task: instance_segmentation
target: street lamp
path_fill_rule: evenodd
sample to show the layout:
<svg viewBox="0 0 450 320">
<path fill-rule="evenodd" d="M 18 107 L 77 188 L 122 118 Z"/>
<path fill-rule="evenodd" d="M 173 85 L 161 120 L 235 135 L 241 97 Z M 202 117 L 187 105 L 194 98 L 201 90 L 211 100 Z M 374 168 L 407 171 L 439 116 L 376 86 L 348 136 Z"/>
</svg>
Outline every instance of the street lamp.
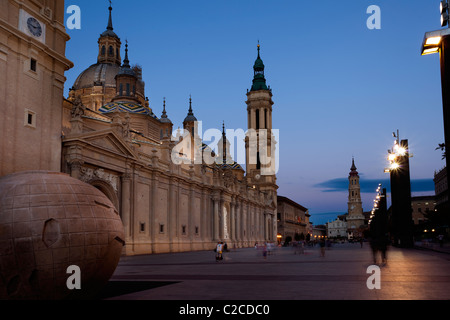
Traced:
<svg viewBox="0 0 450 320">
<path fill-rule="evenodd" d="M 449 5 L 448 0 L 440 1 L 441 27 L 448 26 L 448 28 L 434 31 L 426 32 L 421 47 L 421 54 L 425 55 L 439 52 L 440 56 L 441 86 L 442 92 L 443 112 L 444 132 L 445 144 L 446 148 L 450 148 L 450 40 Z M 447 170 L 450 170 L 450 157 L 446 157 L 446 164 Z M 447 174 L 447 186 L 450 186 L 450 178 L 450 174 Z M 450 187 L 449 187 L 447 191 L 448 196 L 450 193 Z"/>
<path fill-rule="evenodd" d="M 388 160 L 390 164 L 385 170 L 386 173 L 390 173 L 391 192 L 392 204 L 392 226 L 391 233 L 394 238 L 394 244 L 403 247 L 411 247 L 413 243 L 412 206 L 411 201 L 411 189 L 409 163 L 409 158 L 413 156 L 409 153 L 408 140 L 400 140 L 398 130 L 396 135 L 394 132 L 394 137 L 396 137 L 392 150 L 388 150 Z"/>
</svg>

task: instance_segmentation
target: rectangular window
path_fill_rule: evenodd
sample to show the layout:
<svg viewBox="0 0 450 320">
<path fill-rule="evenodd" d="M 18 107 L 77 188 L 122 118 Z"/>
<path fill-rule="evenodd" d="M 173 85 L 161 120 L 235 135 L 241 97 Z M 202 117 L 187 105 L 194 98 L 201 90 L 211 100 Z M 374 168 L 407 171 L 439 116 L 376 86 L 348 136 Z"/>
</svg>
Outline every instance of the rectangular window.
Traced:
<svg viewBox="0 0 450 320">
<path fill-rule="evenodd" d="M 263 128 L 267 129 L 268 128 L 267 125 L 267 109 L 264 109 L 264 121 L 265 127 Z"/>
<path fill-rule="evenodd" d="M 198 235 L 199 233 L 199 228 L 197 225 L 195 228 L 195 234 Z"/>
<path fill-rule="evenodd" d="M 184 224 L 182 227 L 182 234 L 185 235 L 186 233 L 186 227 Z"/>
<path fill-rule="evenodd" d="M 261 169 L 261 167 L 260 154 L 261 153 L 257 152 L 257 165 L 256 169 L 259 170 Z"/>
<path fill-rule="evenodd" d="M 37 61 L 35 59 L 31 58 L 30 63 L 30 70 L 36 72 L 37 70 Z"/>
<path fill-rule="evenodd" d="M 36 113 L 28 109 L 25 109 L 24 122 L 24 126 L 32 128 L 36 128 L 36 120 L 37 116 Z"/>
<path fill-rule="evenodd" d="M 145 232 L 145 223 L 140 223 L 140 232 Z"/>
<path fill-rule="evenodd" d="M 128 82 L 126 85 L 126 95 L 129 96 L 130 96 L 130 85 Z"/>
<path fill-rule="evenodd" d="M 164 233 L 164 224 L 160 224 L 160 228 L 159 232 L 162 233 Z"/>
<path fill-rule="evenodd" d="M 256 120 L 256 130 L 259 130 L 260 128 L 260 112 L 257 108 L 256 112 L 256 116 L 255 114 Z"/>
</svg>

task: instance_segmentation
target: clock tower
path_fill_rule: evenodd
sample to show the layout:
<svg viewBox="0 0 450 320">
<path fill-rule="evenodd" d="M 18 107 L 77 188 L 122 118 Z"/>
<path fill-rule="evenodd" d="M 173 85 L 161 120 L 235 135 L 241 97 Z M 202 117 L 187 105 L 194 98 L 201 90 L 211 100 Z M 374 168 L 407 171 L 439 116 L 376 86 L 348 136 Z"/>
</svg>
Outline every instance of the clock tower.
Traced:
<svg viewBox="0 0 450 320">
<path fill-rule="evenodd" d="M 350 237 L 356 237 L 360 236 L 361 228 L 364 224 L 364 218 L 360 190 L 359 174 L 355 165 L 355 162 L 353 158 L 351 170 L 349 174 L 349 185 L 348 208 L 347 225 L 348 233 Z"/>
<path fill-rule="evenodd" d="M 60 172 L 61 168 L 61 141 L 62 103 L 64 96 L 65 71 L 73 67 L 73 63 L 68 60 L 65 55 L 66 42 L 70 39 L 65 30 L 64 21 L 65 10 L 64 1 L 39 1 L 29 0 L 15 1 L 1 1 L 0 8 L 0 84 L 0 106 L 1 110 L 0 129 L 0 176 L 22 171 L 35 170 L 44 170 Z"/>
</svg>

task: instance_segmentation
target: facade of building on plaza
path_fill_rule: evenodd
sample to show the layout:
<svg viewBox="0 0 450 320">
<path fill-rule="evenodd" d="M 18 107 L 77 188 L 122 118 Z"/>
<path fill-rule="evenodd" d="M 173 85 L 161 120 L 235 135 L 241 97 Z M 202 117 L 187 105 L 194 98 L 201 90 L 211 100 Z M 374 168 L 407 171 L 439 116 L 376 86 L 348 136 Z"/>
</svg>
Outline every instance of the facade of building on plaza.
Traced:
<svg viewBox="0 0 450 320">
<path fill-rule="evenodd" d="M 277 223 L 278 237 L 279 241 L 284 241 L 287 237 L 291 237 L 292 240 L 294 240 L 296 235 L 302 235 L 306 237 L 307 234 L 311 234 L 311 228 L 309 220 L 310 216 L 308 209 L 297 203 L 288 198 L 282 196 L 278 196 L 277 205 Z"/>
<path fill-rule="evenodd" d="M 336 220 L 327 223 L 327 236 L 330 238 L 347 238 L 347 222 L 338 218 Z"/>
<path fill-rule="evenodd" d="M 426 214 L 429 213 L 434 212 L 436 205 L 436 197 L 434 196 L 418 196 L 416 197 L 412 197 L 412 218 L 414 222 L 415 225 L 421 224 L 427 220 Z"/>
<path fill-rule="evenodd" d="M 2 139 L 0 151 L 0 176 L 24 170 L 46 170 L 66 173 L 97 188 L 107 196 L 119 211 L 125 230 L 125 255 L 212 249 L 219 240 L 238 247 L 252 246 L 257 241 L 276 241 L 277 190 L 275 168 L 275 139 L 272 133 L 272 90 L 267 86 L 259 46 L 255 63 L 253 85 L 247 93 L 247 106 L 242 108 L 242 116 L 248 115 L 248 129 L 256 133 L 245 138 L 246 171 L 230 157 L 229 143 L 224 130 L 217 155 L 197 137 L 197 116 L 193 99 L 187 99 L 184 109 L 187 114 L 181 129 L 172 137 L 173 126 L 164 103 L 157 117 L 145 95 L 145 84 L 142 79 L 143 67 L 130 65 L 128 43 L 124 46 L 113 27 L 111 6 L 105 31 L 99 36 L 98 47 L 91 54 L 98 61 L 83 71 L 71 87 L 68 98 L 63 99 L 64 72 L 74 66 L 65 56 L 65 45 L 69 38 L 63 25 L 64 1 L 21 1 L 7 0 L 0 3 L 0 76 L 7 85 L 0 88 L 1 105 L 7 107 L 1 120 L 2 136 L 12 139 Z M 259 138 L 266 136 L 267 150 L 260 150 Z M 260 161 L 264 151 L 269 161 Z M 17 83 L 23 83 L 25 88 L 13 85 Z"/>
</svg>

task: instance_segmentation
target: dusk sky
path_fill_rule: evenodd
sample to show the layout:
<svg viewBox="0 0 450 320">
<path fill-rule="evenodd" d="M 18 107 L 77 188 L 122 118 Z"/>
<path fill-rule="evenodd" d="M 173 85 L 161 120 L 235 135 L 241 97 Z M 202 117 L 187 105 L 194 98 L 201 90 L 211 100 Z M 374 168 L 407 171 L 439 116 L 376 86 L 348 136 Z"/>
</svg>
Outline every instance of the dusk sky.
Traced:
<svg viewBox="0 0 450 320">
<path fill-rule="evenodd" d="M 163 1 L 113 0 L 113 29 L 122 40 L 122 58 L 126 38 L 129 44 L 129 63 L 141 65 L 151 108 L 158 117 L 162 114 L 163 96 L 167 99 L 167 113 L 177 129 L 188 113 L 189 95 L 192 95 L 194 115 L 203 122 L 203 130 L 211 128 L 221 129 L 224 120 L 228 129 L 247 129 L 246 92 L 251 87 L 258 40 L 261 45 L 261 57 L 264 61 L 267 84 L 273 89 L 273 128 L 280 130 L 280 169 L 277 175 L 280 195 L 288 197 L 309 209 L 311 220 L 315 225 L 336 219 L 337 215 L 347 212 L 348 176 L 353 156 L 360 175 L 364 211 L 371 210 L 378 182 L 389 188 L 389 176 L 382 171 L 387 165 L 387 151 L 393 144 L 392 132 L 399 130 L 401 139 L 408 139 L 413 156 L 410 161 L 413 195 L 434 194 L 433 175 L 446 165 L 436 147 L 444 142 L 439 61 L 439 55 L 420 56 L 420 49 L 425 32 L 440 29 L 439 1 L 421 0 L 354 0 L 350 1 L 250 0 L 167 0 Z M 70 37 L 65 54 L 76 66 L 67 72 L 65 96 L 79 74 L 97 60 L 99 35 L 106 29 L 109 1 L 66 1 L 66 7 L 77 4 L 81 10 L 81 30 L 67 30 Z M 371 15 L 365 12 L 370 5 L 377 5 L 381 10 L 381 29 L 368 30 L 366 22 Z"/>
</svg>

